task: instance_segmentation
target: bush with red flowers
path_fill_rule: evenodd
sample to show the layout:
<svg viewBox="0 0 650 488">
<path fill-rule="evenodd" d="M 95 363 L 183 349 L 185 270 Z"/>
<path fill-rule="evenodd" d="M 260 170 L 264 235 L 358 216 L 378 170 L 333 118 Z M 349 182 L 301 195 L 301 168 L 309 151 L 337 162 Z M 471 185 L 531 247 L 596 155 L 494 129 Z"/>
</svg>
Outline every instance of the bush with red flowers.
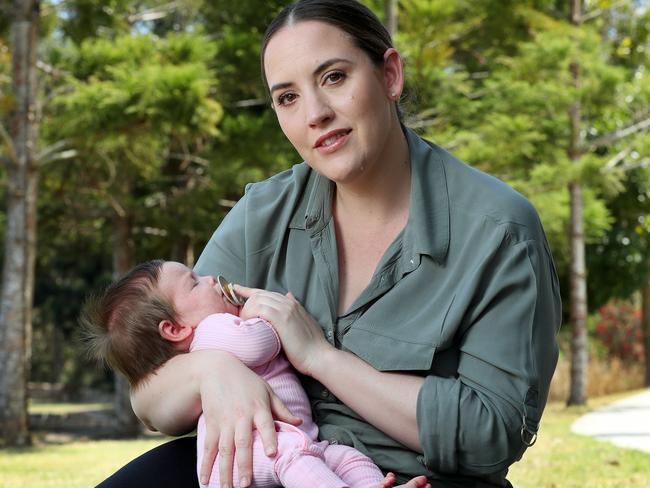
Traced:
<svg viewBox="0 0 650 488">
<path fill-rule="evenodd" d="M 617 358 L 626 363 L 636 363 L 644 361 L 644 350 L 641 323 L 641 311 L 628 302 L 620 301 L 614 301 L 600 307 L 595 326 L 595 335 L 603 344 L 610 358 Z"/>
</svg>

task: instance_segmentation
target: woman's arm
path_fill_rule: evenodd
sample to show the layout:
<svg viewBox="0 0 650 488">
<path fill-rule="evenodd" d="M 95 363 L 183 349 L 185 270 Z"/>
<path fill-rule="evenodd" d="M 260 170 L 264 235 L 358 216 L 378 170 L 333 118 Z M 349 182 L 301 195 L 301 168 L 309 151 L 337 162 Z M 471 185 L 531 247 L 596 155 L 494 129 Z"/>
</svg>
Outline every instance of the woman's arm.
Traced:
<svg viewBox="0 0 650 488">
<path fill-rule="evenodd" d="M 421 452 L 416 417 L 417 396 L 425 378 L 407 374 L 380 372 L 353 354 L 335 348 L 325 340 L 322 329 L 290 293 L 286 297 L 281 294 L 248 288 L 237 285 L 236 291 L 249 298 L 241 312 L 241 318 L 262 317 L 272 323 L 279 335 L 285 352 L 292 365 L 302 373 L 313 377 L 324 385 L 343 402 L 372 424 L 396 440 L 416 451 Z"/>
<path fill-rule="evenodd" d="M 199 377 L 195 372 L 198 368 L 199 361 L 204 358 L 198 354 L 191 356 L 186 354 L 173 357 L 155 372 L 137 385 L 131 392 L 131 402 L 134 412 L 149 429 L 159 431 L 169 435 L 182 435 L 194 430 L 198 418 L 201 412 L 201 400 L 199 394 Z"/>
<path fill-rule="evenodd" d="M 424 381 L 422 377 L 402 373 L 382 372 L 378 371 L 354 354 L 336 349 L 331 346 L 321 353 L 319 362 L 314 362 L 309 374 L 329 389 L 331 393 L 373 425 L 394 439 L 416 452 L 422 453 L 419 437 L 416 415 L 418 394 Z"/>
<path fill-rule="evenodd" d="M 293 416 L 272 391 L 267 383 L 233 356 L 221 351 L 207 350 L 178 355 L 171 359 L 132 392 L 131 398 L 134 411 L 143 422 L 152 428 L 174 435 L 187 432 L 195 428 L 197 419 L 202 411 L 206 420 L 206 437 L 204 458 L 200 476 L 202 483 L 206 484 L 217 454 L 221 454 L 219 467 L 221 480 L 231 480 L 233 461 L 236 457 L 240 480 L 252 478 L 252 430 L 256 429 L 260 434 L 267 456 L 276 453 L 277 445 L 274 418 L 297 425 L 302 421 Z"/>
</svg>

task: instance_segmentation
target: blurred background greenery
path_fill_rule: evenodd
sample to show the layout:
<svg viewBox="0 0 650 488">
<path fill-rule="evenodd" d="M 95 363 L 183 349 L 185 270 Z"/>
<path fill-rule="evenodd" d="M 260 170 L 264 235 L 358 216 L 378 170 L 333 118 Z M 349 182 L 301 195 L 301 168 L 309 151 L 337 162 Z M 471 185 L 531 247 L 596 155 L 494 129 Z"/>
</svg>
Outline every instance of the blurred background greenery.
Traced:
<svg viewBox="0 0 650 488">
<path fill-rule="evenodd" d="M 28 334 L 32 383 L 47 383 L 58 399 L 84 400 L 89 390 L 113 394 L 113 375 L 88 364 L 76 336 L 78 311 L 86 294 L 105 285 L 137 261 L 157 257 L 193 263 L 221 219 L 242 194 L 245 183 L 263 179 L 301 160 L 280 132 L 260 77 L 259 46 L 264 27 L 286 2 L 277 0 L 45 0 L 41 1 L 37 64 L 38 168 L 39 176 L 32 334 Z M 570 322 L 572 253 L 571 188 L 581 187 L 588 303 L 586 326 L 591 347 L 586 397 L 649 384 L 648 363 L 650 328 L 650 4 L 641 0 L 588 0 L 581 2 L 581 18 L 572 17 L 570 2 L 559 0 L 366 0 L 382 20 L 394 19 L 394 38 L 405 62 L 407 85 L 402 102 L 408 125 L 470 164 L 505 180 L 535 203 L 544 224 L 562 283 L 566 322 Z M 8 127 L 17 96 L 12 90 L 11 1 L 0 2 L 0 127 Z M 562 354 L 552 398 L 565 401 L 570 396 L 571 326 L 561 330 Z M 6 164 L 0 167 L 0 198 L 5 201 L 11 185 Z M 6 243 L 7 213 L 0 209 L 0 243 Z M 7 160 L 11 145 L 0 137 L 0 156 Z"/>
</svg>

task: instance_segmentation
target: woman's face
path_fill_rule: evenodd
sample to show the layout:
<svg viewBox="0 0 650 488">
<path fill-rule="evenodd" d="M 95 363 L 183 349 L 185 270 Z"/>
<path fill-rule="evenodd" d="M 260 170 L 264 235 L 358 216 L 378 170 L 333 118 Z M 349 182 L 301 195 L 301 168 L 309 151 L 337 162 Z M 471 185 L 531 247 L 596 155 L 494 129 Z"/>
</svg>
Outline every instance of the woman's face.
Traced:
<svg viewBox="0 0 650 488">
<path fill-rule="evenodd" d="M 267 45 L 264 57 L 264 68 L 277 117 L 283 132 L 303 158 L 317 171 L 337 183 L 354 183 L 380 161 L 391 130 L 399 125 L 394 109 L 394 101 L 401 92 L 401 63 L 394 49 L 387 50 L 385 66 L 376 67 L 365 52 L 355 46 L 347 33 L 329 24 L 315 21 L 303 21 L 291 26 L 286 26 L 276 32 Z M 399 64 L 398 77 L 395 72 L 395 64 Z"/>
</svg>

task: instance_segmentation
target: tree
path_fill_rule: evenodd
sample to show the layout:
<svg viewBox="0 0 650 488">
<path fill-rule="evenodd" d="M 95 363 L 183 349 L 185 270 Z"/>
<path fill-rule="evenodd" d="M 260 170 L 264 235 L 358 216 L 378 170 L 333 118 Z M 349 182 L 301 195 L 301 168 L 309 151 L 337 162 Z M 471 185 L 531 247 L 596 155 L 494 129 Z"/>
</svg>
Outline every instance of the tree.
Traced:
<svg viewBox="0 0 650 488">
<path fill-rule="evenodd" d="M 612 298 L 628 299 L 640 293 L 642 314 L 641 321 L 644 339 L 646 374 L 645 382 L 650 385 L 650 298 L 650 158 L 633 163 L 629 163 L 628 176 L 626 180 L 626 190 L 607 204 L 614 219 L 613 227 L 598 241 L 589 246 L 587 254 L 590 272 L 589 291 L 591 308 L 596 309 Z M 613 276 L 622 278 L 612 280 Z"/>
<path fill-rule="evenodd" d="M 582 405 L 586 402 L 587 382 L 587 305 L 586 282 L 585 247 L 584 233 L 582 185 L 578 178 L 569 182 L 570 212 L 570 221 L 569 228 L 571 253 L 570 268 L 570 312 L 572 331 L 571 350 L 572 354 L 571 365 L 571 377 L 569 397 L 567 401 L 568 405 Z M 568 156 L 573 164 L 578 164 L 581 155 L 582 139 L 581 102 L 577 98 L 569 109 L 570 139 L 568 150 Z M 571 7 L 571 24 L 579 28 L 582 22 L 582 0 L 572 0 Z M 579 92 L 581 81 L 580 77 L 581 67 L 579 60 L 574 58 L 569 67 L 576 92 Z"/>
<path fill-rule="evenodd" d="M 648 119 L 647 44 L 642 13 L 632 2 L 591 4 L 592 11 L 578 12 L 579 1 L 573 3 L 575 25 L 571 23 L 570 3 L 547 1 L 507 2 L 507 9 L 499 2 L 483 2 L 479 8 L 472 2 L 403 1 L 398 39 L 405 47 L 407 79 L 414 80 L 418 109 L 410 121 L 429 136 L 472 164 L 503 179 L 530 198 L 540 211 L 563 283 L 573 282 L 573 322 L 580 322 L 574 348 L 576 393 L 570 402 L 582 402 L 584 385 L 577 380 L 586 372 L 585 327 L 586 307 L 584 245 L 598 242 L 614 222 L 607 203 L 625 188 L 629 168 L 635 166 L 634 154 L 644 154 L 642 136 L 650 124 Z M 635 19 L 639 19 L 636 36 L 627 36 Z M 623 60 L 620 53 L 631 51 Z"/>
<path fill-rule="evenodd" d="M 64 166 L 75 165 L 78 169 L 74 177 L 86 198 L 87 216 L 101 215 L 111 228 L 113 273 L 114 279 L 126 273 L 137 261 L 136 228 L 155 227 L 154 221 L 147 224 L 143 215 L 151 215 L 151 201 L 168 205 L 185 192 L 208 184 L 201 175 L 204 161 L 196 154 L 205 143 L 205 138 L 218 135 L 217 126 L 222 114 L 221 106 L 211 97 L 215 82 L 207 65 L 214 51 L 213 44 L 202 35 L 170 34 L 161 40 L 152 35 L 137 35 L 125 34 L 110 40 L 90 38 L 62 53 L 62 67 L 72 76 L 66 81 L 71 88 L 54 99 L 47 137 L 53 140 L 66 140 L 76 153 L 76 158 L 65 162 Z M 136 432 L 139 425 L 131 410 L 128 395 L 128 386 L 121 376 L 116 376 L 116 414 L 124 434 Z"/>
<path fill-rule="evenodd" d="M 9 184 L 7 190 L 7 213 L 2 280 L 2 294 L 0 300 L 0 412 L 0 437 L 5 445 L 18 446 L 30 444 L 31 440 L 28 425 L 26 382 L 29 376 L 31 328 L 31 317 L 36 239 L 36 211 L 39 168 L 37 163 L 38 131 L 39 112 L 37 99 L 36 56 L 40 10 L 39 0 L 14 0 L 13 5 L 11 30 L 12 64 L 12 89 L 14 101 L 10 116 L 10 133 L 0 126 L 6 154 L 4 158 Z"/>
</svg>

